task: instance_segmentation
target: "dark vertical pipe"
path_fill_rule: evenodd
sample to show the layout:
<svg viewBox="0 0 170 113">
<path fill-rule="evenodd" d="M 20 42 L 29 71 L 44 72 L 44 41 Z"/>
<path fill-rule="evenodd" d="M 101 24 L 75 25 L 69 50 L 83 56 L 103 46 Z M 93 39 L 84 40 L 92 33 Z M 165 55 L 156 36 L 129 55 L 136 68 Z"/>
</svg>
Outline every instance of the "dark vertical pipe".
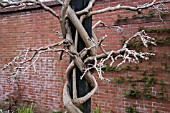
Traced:
<svg viewBox="0 0 170 113">
<path fill-rule="evenodd" d="M 83 74 L 77 69 L 79 68 L 76 68 L 76 77 L 77 87 L 76 85 L 77 89 L 78 97 L 81 97 L 87 94 L 91 89 L 89 85 L 85 79 L 84 77 L 83 80 L 80 80 L 80 76 Z M 90 0 L 71 0 L 71 6 L 75 11 L 79 11 L 85 8 L 88 4 Z M 90 37 L 92 36 L 92 18 L 90 18 L 92 17 L 88 18 L 83 21 L 83 25 L 85 29 Z M 91 99 L 88 100 L 88 101 L 84 103 L 81 107 L 82 112 L 85 113 L 90 113 L 91 111 Z M 77 49 L 79 53 L 83 48 L 85 48 L 85 45 L 83 41 L 80 36 L 79 34 L 78 40 L 78 44 Z M 76 30 L 74 26 L 70 23 L 71 27 L 72 34 L 73 38 L 73 42 L 75 40 L 75 36 Z M 72 86 L 73 86 L 72 82 L 73 78 L 71 76 L 70 81 L 70 93 L 72 97 L 73 95 L 73 90 Z"/>
</svg>

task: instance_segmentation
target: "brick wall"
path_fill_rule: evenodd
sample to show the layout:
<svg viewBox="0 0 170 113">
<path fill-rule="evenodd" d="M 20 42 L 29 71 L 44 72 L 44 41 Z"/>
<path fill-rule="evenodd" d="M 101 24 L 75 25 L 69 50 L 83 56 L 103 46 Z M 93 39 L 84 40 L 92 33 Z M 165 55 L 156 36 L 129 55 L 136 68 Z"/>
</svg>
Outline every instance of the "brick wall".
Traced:
<svg viewBox="0 0 170 113">
<path fill-rule="evenodd" d="M 170 96 L 170 81 L 169 76 L 170 48 L 168 44 L 161 44 L 159 43 L 157 47 L 153 47 L 148 49 L 142 49 L 144 50 L 156 52 L 156 56 L 148 61 L 144 61 L 138 65 L 134 64 L 126 64 L 125 67 L 120 68 L 130 67 L 133 69 L 125 69 L 119 72 L 111 71 L 105 71 L 104 76 L 110 79 L 110 82 L 97 79 L 99 83 L 99 87 L 92 99 L 92 108 L 95 109 L 96 105 L 100 105 L 100 107 L 103 112 L 107 112 L 111 109 L 117 113 L 123 113 L 128 106 L 136 106 L 136 109 L 142 113 L 151 113 L 158 110 L 161 113 L 170 113 L 170 104 L 169 100 Z M 57 19 L 47 12 L 40 9 L 33 9 L 31 8 L 24 11 L 13 11 L 15 12 L 5 11 L 0 13 L 0 69 L 5 64 L 9 62 L 24 49 L 43 46 L 59 41 L 58 35 L 54 34 L 53 30 L 59 30 L 59 24 Z M 36 63 L 37 73 L 34 72 L 32 68 L 27 71 L 25 75 L 19 76 L 18 81 L 20 88 L 19 97 L 23 100 L 27 100 L 36 102 L 36 109 L 40 112 L 45 112 L 55 110 L 63 110 L 62 93 L 63 84 L 65 77 L 65 70 L 69 63 L 69 58 L 67 55 L 62 61 L 58 60 L 59 55 L 55 53 L 47 53 L 42 55 L 38 62 Z M 95 32 L 99 38 L 106 34 L 109 36 L 104 42 L 105 46 L 108 50 L 120 48 L 122 44 L 120 40 L 130 37 L 137 32 L 139 27 L 147 27 L 157 29 L 163 28 L 170 29 L 170 18 L 167 14 L 163 17 L 164 23 L 160 20 L 158 16 L 149 17 L 148 11 L 144 11 L 144 14 L 139 14 L 139 15 L 135 12 L 121 10 L 98 15 L 93 17 L 93 23 L 95 23 L 99 20 L 101 20 L 110 26 L 117 26 L 118 25 L 125 30 L 121 33 L 116 32 L 115 29 L 109 29 L 102 27 L 95 28 Z M 152 72 L 157 73 L 153 76 L 157 80 L 157 84 L 151 84 L 150 88 L 153 95 L 159 96 L 160 88 L 159 81 L 162 80 L 166 83 L 165 88 L 166 89 L 165 98 L 153 98 L 147 99 L 142 96 L 142 89 L 144 85 L 144 82 L 135 82 L 136 84 L 135 88 L 141 92 L 141 96 L 137 98 L 128 97 L 124 96 L 124 93 L 129 91 L 132 83 L 127 82 L 117 83 L 114 81 L 121 77 L 128 79 L 128 75 L 133 76 L 133 81 L 143 77 L 145 71 L 148 76 Z M 10 81 L 10 76 L 11 68 L 4 71 L 0 71 L 0 99 L 3 104 L 4 99 L 11 97 L 8 95 L 13 95 L 17 99 L 18 94 L 16 81 Z M 124 5 L 131 5 L 135 6 L 138 4 L 142 4 L 150 0 L 135 1 L 133 0 L 112 0 L 98 0 L 93 10 L 95 10 L 109 6 L 114 6 L 121 2 Z M 158 40 L 162 39 L 170 35 L 169 32 L 163 32 L 149 33 L 149 36 L 155 37 Z M 53 9 L 59 12 L 61 7 L 56 4 Z M 119 21 L 118 17 L 124 21 Z M 141 18 L 134 18 L 134 16 L 140 17 Z M 137 51 L 140 47 L 136 46 Z M 146 17 L 141 17 L 145 14 Z M 126 18 L 126 20 L 122 19 Z"/>
</svg>

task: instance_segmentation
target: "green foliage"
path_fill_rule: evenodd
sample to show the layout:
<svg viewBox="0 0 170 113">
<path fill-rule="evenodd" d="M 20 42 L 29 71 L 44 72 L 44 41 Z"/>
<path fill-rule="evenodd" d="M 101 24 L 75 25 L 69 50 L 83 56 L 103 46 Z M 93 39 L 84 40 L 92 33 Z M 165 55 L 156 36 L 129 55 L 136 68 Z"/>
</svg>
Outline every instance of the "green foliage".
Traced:
<svg viewBox="0 0 170 113">
<path fill-rule="evenodd" d="M 83 106 L 82 103 L 79 107 L 80 110 L 83 110 Z"/>
<path fill-rule="evenodd" d="M 107 64 L 106 63 L 104 70 L 107 71 L 112 71 L 116 69 L 116 67 L 112 67 Z"/>
<path fill-rule="evenodd" d="M 128 65 L 126 65 L 124 69 L 127 70 L 132 70 L 132 67 Z"/>
<path fill-rule="evenodd" d="M 136 108 L 136 106 L 127 106 L 125 109 L 126 112 L 129 113 L 139 113 L 139 112 Z"/>
<path fill-rule="evenodd" d="M 142 41 L 141 41 L 136 40 L 132 42 L 127 46 L 130 47 L 138 47 L 143 45 Z"/>
<path fill-rule="evenodd" d="M 160 39 L 156 40 L 156 42 L 159 46 L 160 45 L 170 44 L 170 36 L 165 37 L 164 39 Z"/>
<path fill-rule="evenodd" d="M 126 17 L 122 20 L 125 21 L 129 20 L 128 19 L 128 17 Z"/>
<path fill-rule="evenodd" d="M 165 83 L 163 80 L 161 80 L 157 83 L 160 83 L 158 84 L 162 86 L 159 91 L 158 94 L 159 94 L 159 98 L 164 98 L 164 93 L 167 91 L 165 87 L 166 84 Z"/>
<path fill-rule="evenodd" d="M 94 113 L 101 113 L 101 110 L 99 105 L 97 105 L 97 106 L 93 112 Z"/>
<path fill-rule="evenodd" d="M 164 98 L 164 92 L 165 94 L 166 90 L 161 90 L 157 93 L 159 94 L 159 98 Z"/>
<path fill-rule="evenodd" d="M 104 69 L 102 70 L 109 71 L 113 71 L 120 72 L 124 70 L 121 68 L 111 67 L 110 65 L 106 64 Z"/>
<path fill-rule="evenodd" d="M 156 75 L 156 71 L 153 70 L 153 71 L 148 75 L 152 77 Z"/>
<path fill-rule="evenodd" d="M 124 70 L 122 68 L 118 68 L 113 71 L 120 72 Z"/>
<path fill-rule="evenodd" d="M 110 71 L 121 72 L 127 70 L 138 70 L 139 68 L 139 66 L 137 65 L 134 67 L 129 66 L 131 65 L 125 65 L 124 67 L 120 68 L 116 68 L 115 66 L 111 67 L 111 66 L 107 64 L 104 66 L 106 67 L 102 69 L 105 71 Z"/>
<path fill-rule="evenodd" d="M 120 40 L 122 44 L 123 46 L 126 41 L 126 39 L 124 38 Z"/>
<path fill-rule="evenodd" d="M 136 48 L 138 50 L 141 45 L 141 48 L 143 44 L 142 41 L 136 40 L 134 40 L 130 42 L 127 46 L 127 47 Z M 122 45 L 124 45 L 124 44 L 126 40 L 124 39 L 122 39 L 120 40 Z M 148 42 L 147 44 L 150 45 L 152 44 Z"/>
<path fill-rule="evenodd" d="M 95 105 L 97 106 L 93 112 L 91 113 L 103 113 L 101 110 L 99 105 Z M 108 113 L 114 113 L 114 112 L 111 108 Z"/>
<path fill-rule="evenodd" d="M 141 27 L 140 26 L 138 30 L 140 30 L 138 31 L 145 30 L 145 31 L 150 33 L 154 33 L 169 32 L 170 34 L 170 29 L 163 28 L 155 30 L 155 29 Z M 168 37 L 165 37 L 161 39 L 156 39 L 156 41 L 155 41 L 157 45 L 163 45 L 170 44 L 170 36 L 166 36 Z M 132 41 L 128 44 L 128 47 L 133 48 L 137 48 L 138 51 L 139 47 L 142 47 L 143 44 L 142 41 L 136 40 Z M 122 44 L 123 46 L 126 40 L 125 39 L 125 38 L 124 38 L 120 40 Z M 149 58 L 153 58 L 155 56 L 151 55 L 150 54 Z M 151 43 L 146 43 L 149 45 L 151 45 Z M 152 48 L 148 48 L 151 50 L 152 50 Z"/>
<path fill-rule="evenodd" d="M 155 77 L 149 76 L 145 76 L 142 80 L 146 82 L 146 86 L 148 84 L 154 84 L 158 81 L 157 80 Z"/>
<path fill-rule="evenodd" d="M 153 97 L 153 96 L 150 89 L 148 88 L 143 88 L 143 97 L 147 99 L 149 99 Z"/>
<path fill-rule="evenodd" d="M 136 82 L 131 82 L 131 86 L 134 86 L 132 87 L 136 86 Z"/>
<path fill-rule="evenodd" d="M 163 98 L 167 100 L 169 100 L 165 97 L 164 93 L 166 92 L 166 88 L 164 86 L 166 85 L 164 81 L 162 80 L 158 81 L 156 77 L 155 79 L 156 71 L 154 71 L 154 70 L 150 72 L 151 71 L 146 70 L 142 72 L 143 77 L 142 78 L 135 80 L 134 80 L 133 76 L 128 75 L 126 79 L 126 77 L 122 77 L 116 78 L 113 80 L 117 83 L 119 83 L 128 82 L 131 86 L 129 91 L 124 92 L 124 96 L 128 97 L 137 98 L 142 97 L 147 99 L 154 98 Z M 159 88 L 158 95 L 156 96 L 154 96 L 151 90 L 151 88 L 153 84 L 158 84 L 163 87 Z M 143 87 L 142 85 L 139 91 L 135 86 L 136 86 L 138 82 L 142 82 L 143 83 Z"/>
<path fill-rule="evenodd" d="M 151 68 L 153 69 L 152 71 L 146 70 L 144 70 L 142 74 L 143 75 L 142 79 L 141 76 L 139 79 L 133 78 L 133 76 L 122 77 L 116 78 L 113 80 L 117 83 L 119 83 L 128 82 L 131 86 L 130 90 L 125 92 L 124 95 L 130 97 L 136 98 L 141 97 L 148 99 L 153 98 L 163 98 L 167 100 L 170 100 L 166 97 L 165 96 L 166 89 L 165 85 L 166 85 L 164 81 L 162 80 L 158 81 L 156 77 L 155 78 L 157 68 Z M 159 33 L 157 34 L 164 33 L 170 33 L 170 28 L 160 28 L 154 29 L 156 28 L 139 27 L 138 31 L 144 30 L 149 33 Z M 167 37 L 163 37 L 160 39 L 156 39 L 156 41 L 157 45 L 161 45 L 170 44 L 170 36 L 165 36 Z M 136 40 L 132 41 L 128 44 L 129 49 L 130 48 L 136 48 L 138 51 L 139 49 L 139 47 L 143 45 L 142 41 Z M 118 72 L 128 70 L 132 71 L 133 70 L 138 70 L 139 68 L 139 66 L 137 65 L 133 67 L 129 66 L 131 65 L 127 65 L 123 67 L 120 67 L 122 68 L 116 71 Z M 160 90 L 159 88 L 158 91 L 158 95 L 154 95 L 152 92 L 151 87 L 154 87 L 154 84 L 157 84 L 161 86 Z M 161 65 L 165 67 L 163 68 L 168 71 L 170 70 L 170 65 L 169 65 L 166 63 L 161 63 Z M 141 85 L 140 91 L 139 89 L 138 91 L 136 86 L 138 82 L 142 83 L 143 85 L 142 87 Z M 148 12 L 149 17 L 155 17 L 154 12 L 150 11 L 151 12 Z M 124 36 L 124 38 L 120 40 L 123 46 L 126 41 L 126 39 Z M 152 48 L 150 46 L 148 50 L 149 52 L 153 52 Z M 169 54 L 165 54 L 163 55 L 167 58 L 169 58 L 170 55 Z M 132 15 L 132 18 L 136 18 L 139 19 L 136 15 Z M 155 58 L 155 56 L 147 56 L 151 59 Z M 143 15 L 144 16 L 140 18 L 147 18 L 147 16 Z M 111 69 L 109 70 L 113 70 L 115 69 Z M 150 43 L 147 44 L 150 45 Z M 155 67 L 157 66 L 152 66 Z"/>
<path fill-rule="evenodd" d="M 116 78 L 113 80 L 117 83 L 120 83 L 125 82 L 125 79 L 122 77 L 118 77 L 120 78 Z"/>
<path fill-rule="evenodd" d="M 148 14 L 138 15 L 133 14 L 130 19 L 147 19 L 152 18 L 158 15 L 154 15 L 156 14 L 152 11 L 149 11 Z M 121 15 L 116 16 L 118 17 L 116 21 L 114 21 L 118 24 L 121 22 L 128 22 L 126 21 L 130 18 L 126 17 L 122 17 Z M 162 13 L 160 14 L 161 18 L 162 18 L 167 14 Z"/>
<path fill-rule="evenodd" d="M 146 76 L 147 72 L 145 69 L 142 74 L 144 76 Z"/>
<path fill-rule="evenodd" d="M 170 71 L 170 64 L 166 62 L 162 62 L 161 65 L 165 67 L 163 68 L 168 71 Z M 169 59 L 169 56 L 165 56 L 168 57 Z"/>
<path fill-rule="evenodd" d="M 158 110 L 154 110 L 154 112 L 152 113 L 159 113 L 159 111 Z"/>
<path fill-rule="evenodd" d="M 162 79 L 161 81 L 160 79 L 159 84 L 162 86 L 166 85 L 164 81 Z"/>
<path fill-rule="evenodd" d="M 34 113 L 32 109 L 33 108 L 18 108 L 17 111 L 19 113 Z"/>
<path fill-rule="evenodd" d="M 142 19 L 146 18 L 146 15 L 143 15 L 137 18 Z"/>
<path fill-rule="evenodd" d="M 28 107 L 18 107 L 17 109 L 17 113 L 34 113 L 33 106 L 34 108 L 34 103 L 30 103 L 32 104 Z"/>
<path fill-rule="evenodd" d="M 114 22 L 118 23 L 122 20 L 120 18 L 116 18 L 118 19 Z"/>
<path fill-rule="evenodd" d="M 134 14 L 133 13 L 132 18 L 136 19 L 137 17 L 138 16 Z"/>
<path fill-rule="evenodd" d="M 153 55 L 148 55 L 149 59 L 154 59 L 156 57 Z"/>
<path fill-rule="evenodd" d="M 120 22 L 127 22 L 128 18 L 129 17 L 124 17 L 124 18 L 119 15 L 118 16 L 118 17 L 116 21 L 114 21 L 118 24 Z"/>
<path fill-rule="evenodd" d="M 139 26 L 138 31 L 145 30 L 145 32 L 152 33 L 170 33 L 170 28 L 152 28 L 144 27 L 140 27 Z"/>
<path fill-rule="evenodd" d="M 137 64 L 135 67 L 135 70 L 138 70 L 139 68 L 139 66 Z"/>
<path fill-rule="evenodd" d="M 30 108 L 20 108 L 16 111 L 18 111 L 18 113 L 34 113 L 32 109 Z"/>
<path fill-rule="evenodd" d="M 167 15 L 161 12 L 160 15 L 161 18 L 165 17 Z"/>
<path fill-rule="evenodd" d="M 148 14 L 144 15 L 145 14 L 141 15 L 137 15 L 133 14 L 132 17 L 134 19 L 142 19 L 151 18 L 155 16 L 154 12 L 153 11 L 149 11 Z"/>
<path fill-rule="evenodd" d="M 154 15 L 154 12 L 150 11 L 149 10 L 148 15 L 150 15 L 150 17 L 154 17 L 155 13 Z"/>
<path fill-rule="evenodd" d="M 130 88 L 130 91 L 129 92 L 125 92 L 124 95 L 130 97 L 135 97 L 136 98 L 140 97 L 140 91 L 138 91 L 138 90 L 134 88 Z"/>
</svg>

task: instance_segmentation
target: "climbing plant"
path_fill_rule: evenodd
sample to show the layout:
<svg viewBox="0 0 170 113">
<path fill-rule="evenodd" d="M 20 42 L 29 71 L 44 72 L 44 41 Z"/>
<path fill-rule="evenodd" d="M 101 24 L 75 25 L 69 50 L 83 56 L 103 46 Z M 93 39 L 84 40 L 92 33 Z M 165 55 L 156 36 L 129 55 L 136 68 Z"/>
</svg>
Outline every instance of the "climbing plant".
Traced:
<svg viewBox="0 0 170 113">
<path fill-rule="evenodd" d="M 3 69 L 13 66 L 12 76 L 16 76 L 20 74 L 24 74 L 31 66 L 36 72 L 36 68 L 35 64 L 42 54 L 46 52 L 54 52 L 61 53 L 60 58 L 61 60 L 64 53 L 68 54 L 72 59 L 72 61 L 69 65 L 66 70 L 66 79 L 65 84 L 63 90 L 63 102 L 67 112 L 74 113 L 81 113 L 81 107 L 83 103 L 90 99 L 92 95 L 97 91 L 98 84 L 94 76 L 91 71 L 92 69 L 95 70 L 101 80 L 111 81 L 107 78 L 103 77 L 103 69 L 105 68 L 108 70 L 116 70 L 120 73 L 119 67 L 127 62 L 132 63 L 139 63 L 140 59 L 148 60 L 150 56 L 156 55 L 151 52 L 145 52 L 137 51 L 134 49 L 129 48 L 130 42 L 136 39 L 141 40 L 143 45 L 148 48 L 148 44 L 156 45 L 155 39 L 147 35 L 144 29 L 136 33 L 125 41 L 123 45 L 120 49 L 116 50 L 106 50 L 103 45 L 103 41 L 108 37 L 105 35 L 100 39 L 96 36 L 94 31 L 92 30 L 92 37 L 88 34 L 82 24 L 85 19 L 95 15 L 111 11 L 124 10 L 129 10 L 140 13 L 145 9 L 152 8 L 159 14 L 160 12 L 169 13 L 169 10 L 163 7 L 161 11 L 158 4 L 165 4 L 170 2 L 170 1 L 166 1 L 162 0 L 158 1 L 154 0 L 148 3 L 136 6 L 126 6 L 119 4 L 115 6 L 97 10 L 91 10 L 94 4 L 95 0 L 90 0 L 87 6 L 83 9 L 79 11 L 76 11 L 71 7 L 70 0 L 57 0 L 59 4 L 63 7 L 61 9 L 61 13 L 59 14 L 39 0 L 23 0 L 18 2 L 5 2 L 7 1 L 0 2 L 1 9 L 15 6 L 19 6 L 24 8 L 30 5 L 39 5 L 45 10 L 49 12 L 53 15 L 59 20 L 61 29 L 61 33 L 55 32 L 61 35 L 63 40 L 50 45 L 38 48 L 29 48 L 19 55 L 15 57 L 12 61 L 5 65 L 4 65 Z M 76 69 L 80 70 L 82 74 L 80 79 L 85 79 L 92 88 L 89 92 L 82 97 L 77 97 L 77 89 L 76 85 L 77 83 L 75 78 L 76 76 Z M 135 87 L 135 83 L 133 83 L 132 78 L 129 78 L 129 82 L 133 85 L 129 92 L 125 93 L 127 96 L 140 97 L 141 93 Z M 151 77 L 144 76 L 141 80 L 145 81 L 147 86 L 156 82 L 155 78 Z M 77 48 L 79 41 L 78 36 L 80 35 L 86 47 L 79 52 Z M 71 97 L 70 91 L 70 75 L 73 74 L 73 97 Z M 118 61 L 118 58 L 120 62 L 113 68 L 108 68 L 106 64 L 107 61 L 110 61 L 109 66 L 113 66 L 115 61 Z M 93 29 L 101 24 L 106 26 L 105 22 L 99 21 L 91 27 Z M 76 36 L 72 36 L 71 28 L 70 30 L 71 25 L 75 26 Z M 149 91 L 145 87 L 143 95 L 149 98 Z M 122 19 L 117 20 L 118 22 L 123 21 L 127 21 L 129 17 L 125 17 L 122 21 Z M 99 48 L 103 53 L 97 53 L 96 48 Z M 121 31 L 121 27 L 114 27 L 117 31 Z M 136 111 L 136 109 L 128 108 L 127 112 L 128 111 Z M 124 69 L 131 70 L 130 66 L 128 66 Z M 116 81 L 122 82 L 122 79 L 117 79 Z M 32 53 L 31 57 L 27 55 Z M 154 15 L 151 12 L 150 15 Z M 138 69 L 138 67 L 135 68 Z"/>
</svg>

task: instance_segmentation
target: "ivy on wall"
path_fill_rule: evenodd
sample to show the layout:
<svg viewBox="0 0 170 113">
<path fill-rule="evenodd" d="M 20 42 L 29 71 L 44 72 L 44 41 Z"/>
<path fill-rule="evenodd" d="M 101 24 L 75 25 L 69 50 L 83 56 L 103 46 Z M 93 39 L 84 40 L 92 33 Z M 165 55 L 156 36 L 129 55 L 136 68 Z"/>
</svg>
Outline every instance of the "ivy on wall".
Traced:
<svg viewBox="0 0 170 113">
<path fill-rule="evenodd" d="M 159 74 L 156 66 L 155 65 L 151 66 L 150 70 L 148 70 L 140 69 L 140 66 L 138 65 L 130 66 L 132 65 L 126 65 L 122 67 L 118 68 L 109 66 L 110 65 L 106 65 L 104 69 L 106 71 L 125 72 L 125 74 L 128 70 L 128 74 L 131 71 L 137 71 L 141 73 L 136 73 L 138 77 L 132 75 L 122 76 L 116 78 L 112 78 L 114 82 L 119 84 L 123 83 L 127 83 L 129 84 L 129 88 L 124 91 L 123 94 L 125 97 L 129 98 L 135 98 L 154 99 L 160 99 L 168 101 L 170 101 L 170 98 L 167 93 L 167 88 L 166 86 L 170 84 L 168 84 L 162 79 L 158 78 Z M 152 28 L 144 27 L 140 27 L 139 26 L 138 31 L 145 30 L 146 33 L 154 34 L 156 33 L 160 35 L 163 34 L 169 35 L 168 36 L 164 36 L 160 38 L 159 37 L 157 38 L 156 39 L 157 46 L 166 46 L 170 44 L 170 28 Z M 137 52 L 139 50 L 141 51 L 143 45 L 141 41 L 137 40 L 134 41 L 132 41 L 129 45 L 128 44 L 129 48 L 136 48 Z M 136 108 L 135 106 L 126 106 L 125 111 L 128 113 L 137 113 L 139 112 Z M 161 62 L 162 70 L 160 71 L 170 71 L 170 65 L 166 62 Z M 170 59 L 170 54 L 166 53 L 164 53 L 163 56 L 164 59 Z M 121 41 L 122 45 L 125 43 L 126 39 L 124 36 L 123 39 Z M 150 48 L 149 46 L 148 51 L 153 52 L 153 50 L 151 46 Z M 150 56 L 152 60 L 156 59 L 156 56 Z M 156 109 L 154 113 L 160 113 Z M 150 16 L 153 17 L 152 13 L 150 12 L 151 13 Z M 156 92 L 152 90 L 155 88 Z M 123 20 L 127 20 L 129 18 L 127 18 Z"/>
<path fill-rule="evenodd" d="M 115 24 L 124 24 L 131 21 L 128 20 L 134 20 L 139 19 L 147 21 L 151 20 L 150 19 L 158 17 L 163 21 L 162 19 L 166 17 L 168 15 L 164 13 L 157 14 L 153 11 L 151 10 L 145 14 L 142 13 L 134 14 L 130 17 L 127 16 L 123 17 L 121 15 L 117 15 L 117 19 L 115 20 Z"/>
</svg>

